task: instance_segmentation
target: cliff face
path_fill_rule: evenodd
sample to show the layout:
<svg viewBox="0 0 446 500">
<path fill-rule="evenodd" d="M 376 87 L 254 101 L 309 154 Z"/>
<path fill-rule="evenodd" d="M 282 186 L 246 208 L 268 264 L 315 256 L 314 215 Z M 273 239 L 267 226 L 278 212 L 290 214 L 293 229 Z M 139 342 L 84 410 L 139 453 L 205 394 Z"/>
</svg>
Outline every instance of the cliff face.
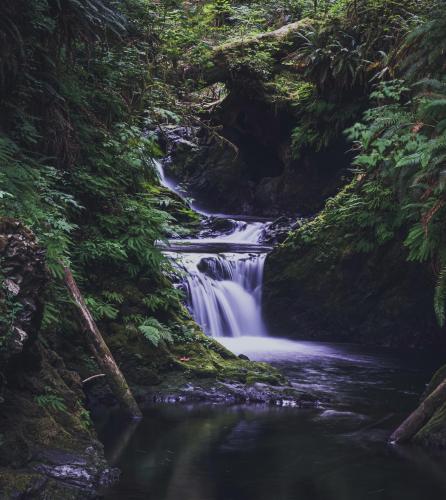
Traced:
<svg viewBox="0 0 446 500">
<path fill-rule="evenodd" d="M 43 251 L 38 245 L 33 235 L 18 222 L 11 219 L 1 219 L 0 224 L 0 255 L 2 286 L 0 293 L 2 319 L 0 323 L 0 336 L 1 340 L 0 359 L 2 366 L 6 365 L 16 356 L 20 355 L 28 345 L 35 341 L 42 317 L 43 307 L 42 294 L 47 281 Z"/>
<path fill-rule="evenodd" d="M 39 334 L 44 304 L 43 298 L 48 281 L 44 253 L 32 233 L 17 221 L 3 218 L 0 222 L 0 242 L 1 286 L 0 303 L 2 320 L 0 324 L 0 364 L 1 386 L 0 409 L 0 498 L 90 498 L 100 485 L 108 482 L 113 476 L 104 459 L 101 445 L 98 441 L 85 407 L 81 381 L 78 374 L 67 369 L 61 357 L 47 346 Z"/>
<path fill-rule="evenodd" d="M 406 261 L 405 250 L 401 242 L 392 241 L 368 253 L 355 251 L 341 228 L 327 226 L 318 229 L 316 236 L 308 239 L 302 230 L 297 231 L 269 255 L 265 268 L 264 306 L 267 319 L 277 333 L 295 338 L 354 342 L 406 348 L 411 347 L 445 346 L 444 333 L 437 325 L 432 304 L 434 282 L 429 267 Z"/>
<path fill-rule="evenodd" d="M 165 140 L 171 161 L 165 164 L 168 174 L 187 187 L 187 191 L 206 208 L 217 212 L 272 217 L 288 214 L 310 215 L 321 209 L 325 200 L 336 192 L 342 184 L 348 163 L 347 145 L 342 139 L 321 152 L 303 151 L 298 160 L 292 157 L 291 135 L 293 120 L 292 110 L 286 105 L 278 106 L 268 101 L 269 96 L 254 96 L 238 95 L 234 92 L 225 99 L 212 115 L 211 119 L 218 134 L 207 128 L 189 128 L 181 127 L 165 128 Z"/>
</svg>

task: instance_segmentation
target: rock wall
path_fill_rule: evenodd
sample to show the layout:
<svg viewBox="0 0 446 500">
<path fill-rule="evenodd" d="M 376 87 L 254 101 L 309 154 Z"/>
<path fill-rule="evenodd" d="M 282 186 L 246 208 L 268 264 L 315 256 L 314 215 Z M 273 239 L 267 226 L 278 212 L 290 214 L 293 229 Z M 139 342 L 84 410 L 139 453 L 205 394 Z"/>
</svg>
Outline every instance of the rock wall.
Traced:
<svg viewBox="0 0 446 500">
<path fill-rule="evenodd" d="M 315 240 L 307 241 L 297 233 L 272 252 L 267 259 L 265 267 L 264 305 L 267 319 L 277 334 L 289 336 L 294 338 L 356 342 L 404 348 L 446 347 L 446 337 L 443 330 L 438 327 L 433 310 L 433 295 L 434 281 L 429 267 L 406 261 L 405 250 L 401 242 L 391 242 L 369 253 L 355 252 L 342 232 L 334 228 L 327 228 Z"/>
<path fill-rule="evenodd" d="M 68 370 L 60 356 L 45 345 L 39 337 L 39 332 L 43 309 L 43 298 L 48 281 L 44 253 L 32 233 L 17 221 L 10 219 L 0 219 L 0 307 L 1 311 L 0 336 L 0 499 L 50 498 L 78 499 L 93 498 L 98 488 L 112 480 L 115 473 L 108 468 L 85 406 L 80 376 L 75 372 Z"/>
<path fill-rule="evenodd" d="M 0 219 L 0 276 L 2 283 L 0 294 L 1 319 L 0 324 L 0 362 L 3 367 L 13 358 L 23 352 L 24 348 L 35 340 L 40 324 L 43 308 L 42 294 L 47 281 L 44 259 L 44 252 L 38 245 L 32 233 L 15 220 L 11 219 Z"/>
<path fill-rule="evenodd" d="M 266 96 L 259 94 L 251 95 L 233 90 L 223 102 L 210 114 L 210 128 L 165 127 L 163 131 L 164 141 L 170 161 L 166 163 L 166 172 L 183 185 L 191 196 L 200 200 L 205 209 L 227 213 L 274 217 L 286 214 L 311 215 L 321 209 L 325 200 L 336 192 L 342 184 L 349 161 L 346 143 L 341 139 L 335 144 L 319 153 L 304 150 L 298 159 L 293 158 L 291 152 L 291 132 L 296 123 L 292 109 L 286 104 L 280 106 L 269 102 Z"/>
</svg>

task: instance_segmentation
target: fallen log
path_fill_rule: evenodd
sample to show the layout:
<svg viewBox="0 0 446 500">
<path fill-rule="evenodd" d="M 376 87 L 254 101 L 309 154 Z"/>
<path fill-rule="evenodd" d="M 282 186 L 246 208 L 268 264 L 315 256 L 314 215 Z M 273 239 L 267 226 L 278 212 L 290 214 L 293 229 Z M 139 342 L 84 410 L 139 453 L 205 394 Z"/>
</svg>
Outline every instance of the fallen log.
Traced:
<svg viewBox="0 0 446 500">
<path fill-rule="evenodd" d="M 303 20 L 285 25 L 275 30 L 246 37 L 241 37 L 234 40 L 215 47 L 212 52 L 211 59 L 212 65 L 206 68 L 192 67 L 185 69 L 185 75 L 190 78 L 200 78 L 208 85 L 220 82 L 226 82 L 234 78 L 231 69 L 235 61 L 249 51 L 258 51 L 267 50 L 277 65 L 284 58 L 296 49 L 296 41 L 300 39 L 299 34 L 303 27 L 310 25 L 308 18 Z"/>
<path fill-rule="evenodd" d="M 107 345 L 102 336 L 86 304 L 81 293 L 69 268 L 64 265 L 64 281 L 77 307 L 87 338 L 90 347 L 101 369 L 107 377 L 107 380 L 113 393 L 121 407 L 133 418 L 141 418 L 142 414 L 124 377 Z"/>
<path fill-rule="evenodd" d="M 394 432 L 389 439 L 390 444 L 396 444 L 409 441 L 428 421 L 433 415 L 438 408 L 446 402 L 446 379 L 437 386 L 435 390 L 430 393 L 421 403 L 416 410 L 414 410 Z"/>
</svg>

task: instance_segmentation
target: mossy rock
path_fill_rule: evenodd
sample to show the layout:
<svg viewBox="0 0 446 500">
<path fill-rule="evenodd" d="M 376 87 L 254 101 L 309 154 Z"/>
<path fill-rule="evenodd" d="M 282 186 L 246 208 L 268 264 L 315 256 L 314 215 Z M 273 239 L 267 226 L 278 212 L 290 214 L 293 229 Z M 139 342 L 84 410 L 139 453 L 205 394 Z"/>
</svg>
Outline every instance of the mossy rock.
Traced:
<svg viewBox="0 0 446 500">
<path fill-rule="evenodd" d="M 271 331 L 294 338 L 354 342 L 400 347 L 425 347 L 445 344 L 440 341 L 444 336 L 436 321 L 432 304 L 434 282 L 428 267 L 406 260 L 407 255 L 400 237 L 366 252 L 357 251 L 353 237 L 354 229 L 340 225 L 336 226 L 326 223 L 323 212 L 319 217 L 293 232 L 288 239 L 268 256 L 265 265 L 264 298 L 264 309 Z"/>
<path fill-rule="evenodd" d="M 0 468 L 0 500 L 11 500 L 29 498 L 43 488 L 48 481 L 48 478 L 40 474 L 27 471 L 13 470 L 4 468 Z"/>
</svg>

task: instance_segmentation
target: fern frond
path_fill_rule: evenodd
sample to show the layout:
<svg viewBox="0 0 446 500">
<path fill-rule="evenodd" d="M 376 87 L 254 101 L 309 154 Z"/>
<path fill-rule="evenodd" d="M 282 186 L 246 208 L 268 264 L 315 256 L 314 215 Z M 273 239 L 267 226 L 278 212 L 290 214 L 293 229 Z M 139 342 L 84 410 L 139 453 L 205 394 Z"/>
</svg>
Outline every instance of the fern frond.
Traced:
<svg viewBox="0 0 446 500">
<path fill-rule="evenodd" d="M 442 327 L 444 326 L 446 317 L 446 265 L 444 265 L 440 271 L 437 280 L 435 288 L 434 299 L 434 308 L 438 323 Z"/>
</svg>

